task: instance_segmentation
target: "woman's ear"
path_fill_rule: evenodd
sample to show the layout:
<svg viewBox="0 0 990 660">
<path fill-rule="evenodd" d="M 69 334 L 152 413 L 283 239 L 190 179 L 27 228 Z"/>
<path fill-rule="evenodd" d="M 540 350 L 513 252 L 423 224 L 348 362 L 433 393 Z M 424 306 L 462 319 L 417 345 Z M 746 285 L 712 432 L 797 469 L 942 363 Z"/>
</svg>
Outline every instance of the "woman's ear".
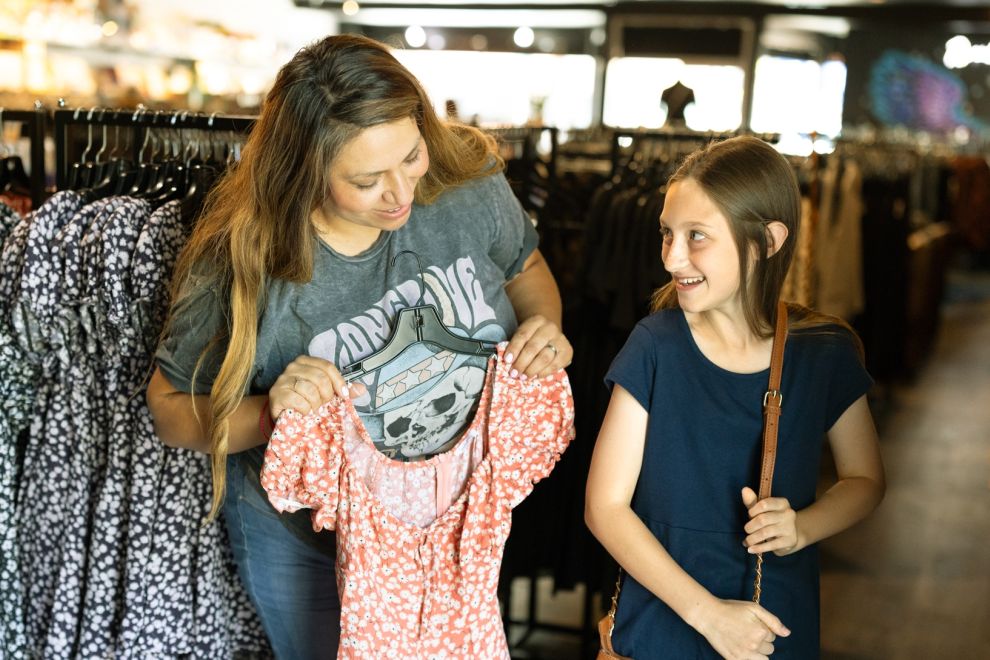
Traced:
<svg viewBox="0 0 990 660">
<path fill-rule="evenodd" d="M 780 221 L 771 221 L 766 224 L 765 229 L 768 235 L 767 238 L 767 258 L 772 257 L 783 245 L 789 236 L 789 231 L 786 225 Z"/>
</svg>

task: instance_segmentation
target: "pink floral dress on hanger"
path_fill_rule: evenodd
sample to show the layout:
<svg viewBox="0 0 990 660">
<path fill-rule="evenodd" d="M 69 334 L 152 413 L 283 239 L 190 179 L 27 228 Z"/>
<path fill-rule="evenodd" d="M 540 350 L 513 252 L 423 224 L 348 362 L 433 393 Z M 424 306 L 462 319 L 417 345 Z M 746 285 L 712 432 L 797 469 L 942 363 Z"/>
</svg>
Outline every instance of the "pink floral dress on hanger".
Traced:
<svg viewBox="0 0 990 660">
<path fill-rule="evenodd" d="M 531 493 L 534 483 L 547 476 L 574 435 L 572 393 L 564 370 L 543 378 L 523 380 L 509 377 L 510 367 L 503 362 L 504 342 L 490 361 L 486 380 L 474 419 L 452 449 L 422 462 L 397 462 L 377 452 L 349 398 L 336 397 L 306 417 L 288 410 L 281 415 L 267 450 L 261 480 L 274 507 L 281 512 L 312 508 L 314 529 L 337 530 L 337 580 L 341 603 L 340 660 L 369 658 L 507 660 L 509 653 L 498 606 L 497 591 L 503 549 L 511 527 L 511 510 Z"/>
</svg>

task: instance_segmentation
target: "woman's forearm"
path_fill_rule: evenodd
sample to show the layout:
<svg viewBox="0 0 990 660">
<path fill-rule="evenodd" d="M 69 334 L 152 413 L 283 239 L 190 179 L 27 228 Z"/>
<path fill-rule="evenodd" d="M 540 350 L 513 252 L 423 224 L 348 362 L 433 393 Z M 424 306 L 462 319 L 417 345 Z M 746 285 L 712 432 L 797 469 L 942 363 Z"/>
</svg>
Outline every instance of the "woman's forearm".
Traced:
<svg viewBox="0 0 990 660">
<path fill-rule="evenodd" d="M 208 432 L 211 415 L 208 395 L 192 395 L 175 389 L 160 371 L 156 369 L 149 384 L 147 395 L 148 405 L 152 415 L 155 431 L 164 444 L 173 447 L 190 449 L 204 453 L 212 453 Z M 246 396 L 228 419 L 230 424 L 228 453 L 236 453 L 263 444 L 265 440 L 259 426 L 262 407 L 266 405 L 266 396 Z"/>
</svg>

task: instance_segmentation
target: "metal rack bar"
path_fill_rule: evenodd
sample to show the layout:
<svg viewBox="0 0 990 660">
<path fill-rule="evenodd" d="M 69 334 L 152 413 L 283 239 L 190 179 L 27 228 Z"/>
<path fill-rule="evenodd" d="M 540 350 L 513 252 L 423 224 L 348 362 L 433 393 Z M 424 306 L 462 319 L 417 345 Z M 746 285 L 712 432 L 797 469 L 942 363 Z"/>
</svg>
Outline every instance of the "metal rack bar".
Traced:
<svg viewBox="0 0 990 660">
<path fill-rule="evenodd" d="M 249 133 L 257 118 L 252 116 L 191 113 L 187 111 L 126 110 L 95 108 L 89 109 L 58 109 L 54 113 L 54 129 L 56 153 L 56 189 L 62 190 L 67 187 L 70 167 L 69 156 L 69 139 L 72 126 L 117 126 L 135 129 L 134 148 L 142 143 L 144 134 L 148 129 L 163 128 L 183 130 L 227 131 Z"/>
</svg>

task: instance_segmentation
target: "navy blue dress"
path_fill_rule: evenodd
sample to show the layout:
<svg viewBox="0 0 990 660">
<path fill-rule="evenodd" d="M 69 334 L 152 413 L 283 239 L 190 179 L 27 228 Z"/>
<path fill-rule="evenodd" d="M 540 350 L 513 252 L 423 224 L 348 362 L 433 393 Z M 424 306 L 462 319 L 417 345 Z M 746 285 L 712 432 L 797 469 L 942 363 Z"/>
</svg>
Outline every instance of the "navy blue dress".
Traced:
<svg viewBox="0 0 990 660">
<path fill-rule="evenodd" d="M 695 343 L 682 310 L 665 310 L 647 317 L 636 326 L 606 375 L 606 386 L 621 385 L 649 412 L 642 467 L 632 503 L 635 512 L 682 568 L 718 598 L 751 600 L 755 561 L 742 545 L 746 515 L 739 490 L 758 485 L 762 430 L 762 401 L 768 385 L 769 370 L 743 375 L 720 368 L 705 357 Z M 786 346 L 782 378 L 783 401 L 772 495 L 787 498 L 796 511 L 814 502 L 824 435 L 851 404 L 868 391 L 873 382 L 858 359 L 852 338 L 838 326 L 828 332 L 791 332 Z M 775 641 L 774 660 L 818 658 L 819 652 L 819 563 L 816 545 L 789 556 L 765 555 L 761 605 L 779 617 L 793 634 Z M 707 641 L 658 598 L 626 574 L 620 595 L 613 638 L 616 651 L 639 660 L 662 658 L 719 658 Z"/>
</svg>

